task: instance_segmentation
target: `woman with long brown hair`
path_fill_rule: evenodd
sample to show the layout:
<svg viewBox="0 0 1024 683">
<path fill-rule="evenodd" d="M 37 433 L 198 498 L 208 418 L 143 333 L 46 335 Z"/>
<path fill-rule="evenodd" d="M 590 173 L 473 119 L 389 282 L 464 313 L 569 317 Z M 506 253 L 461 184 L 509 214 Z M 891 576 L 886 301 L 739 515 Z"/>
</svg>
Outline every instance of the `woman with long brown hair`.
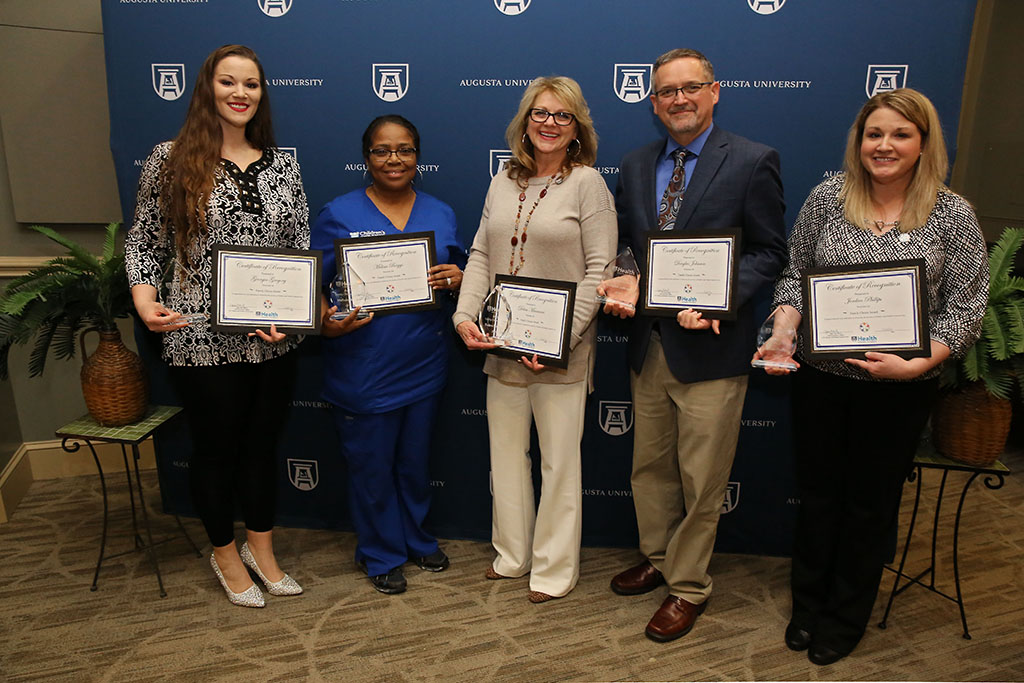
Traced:
<svg viewBox="0 0 1024 683">
<path fill-rule="evenodd" d="M 300 586 L 279 568 L 271 545 L 276 493 L 276 448 L 291 392 L 298 339 L 279 333 L 272 324 L 269 334 L 257 329 L 247 336 L 214 332 L 209 325 L 212 244 L 273 247 L 309 248 L 308 208 L 296 159 L 276 149 L 264 69 L 252 49 L 239 45 L 225 45 L 208 56 L 199 71 L 185 123 L 174 141 L 158 144 L 145 163 L 141 175 L 134 222 L 126 241 L 126 260 L 135 308 L 146 328 L 163 334 L 163 358 L 171 367 L 171 377 L 184 406 L 194 442 L 189 468 L 192 499 L 213 546 L 211 566 L 232 604 L 264 607 L 264 597 L 245 569 L 251 568 L 274 596 L 300 594 Z M 246 542 L 236 550 L 233 524 L 236 508 L 240 508 L 246 525 Z M 169 296 L 157 297 L 164 278 L 170 278 Z"/>
</svg>

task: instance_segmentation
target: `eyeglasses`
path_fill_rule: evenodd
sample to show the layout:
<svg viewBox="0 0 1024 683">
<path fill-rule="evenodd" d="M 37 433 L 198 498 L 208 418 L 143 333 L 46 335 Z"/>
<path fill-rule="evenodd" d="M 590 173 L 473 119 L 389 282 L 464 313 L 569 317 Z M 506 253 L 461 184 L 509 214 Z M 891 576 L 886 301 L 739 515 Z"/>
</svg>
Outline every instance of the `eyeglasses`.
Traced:
<svg viewBox="0 0 1024 683">
<path fill-rule="evenodd" d="M 660 99 L 666 101 L 675 99 L 677 93 L 682 92 L 687 95 L 693 95 L 699 92 L 706 86 L 713 84 L 713 81 L 705 82 L 689 83 L 679 87 L 668 87 L 660 89 L 655 92 L 655 96 Z"/>
<path fill-rule="evenodd" d="M 550 112 L 542 108 L 533 108 L 529 110 L 529 116 L 532 121 L 542 124 L 547 122 L 549 118 L 553 118 L 556 125 L 565 127 L 570 125 L 574 122 L 575 117 L 572 113 L 563 111 L 557 112 Z"/>
<path fill-rule="evenodd" d="M 400 160 L 407 161 L 413 160 L 416 156 L 417 152 L 417 148 L 406 147 L 395 150 L 384 148 L 374 148 L 369 150 L 369 154 L 377 161 L 387 161 L 394 153 Z"/>
</svg>

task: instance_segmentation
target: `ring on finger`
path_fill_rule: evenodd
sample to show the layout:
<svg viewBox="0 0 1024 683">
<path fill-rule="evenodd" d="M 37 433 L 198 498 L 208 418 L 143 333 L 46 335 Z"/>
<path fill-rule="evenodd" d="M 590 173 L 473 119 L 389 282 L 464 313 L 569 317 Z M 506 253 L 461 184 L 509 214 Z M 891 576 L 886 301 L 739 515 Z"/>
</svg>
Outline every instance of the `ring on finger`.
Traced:
<svg viewBox="0 0 1024 683">
<path fill-rule="evenodd" d="M 452 277 L 446 277 L 446 281 L 448 286 L 451 286 L 452 281 L 451 278 Z"/>
</svg>

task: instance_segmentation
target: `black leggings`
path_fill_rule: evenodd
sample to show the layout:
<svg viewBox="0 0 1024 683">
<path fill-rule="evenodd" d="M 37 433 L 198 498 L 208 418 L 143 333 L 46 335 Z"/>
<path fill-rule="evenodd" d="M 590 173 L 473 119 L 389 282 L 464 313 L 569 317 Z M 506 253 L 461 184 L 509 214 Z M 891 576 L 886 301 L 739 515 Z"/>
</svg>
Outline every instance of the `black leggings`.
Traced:
<svg viewBox="0 0 1024 683">
<path fill-rule="evenodd" d="M 276 504 L 276 455 L 277 445 L 291 397 L 295 374 L 297 352 L 290 352 L 278 358 L 261 363 L 238 363 L 213 366 L 171 367 L 171 376 L 182 400 L 192 433 L 192 453 L 189 476 L 192 500 L 213 545 L 219 547 L 233 543 L 236 503 L 241 509 L 247 530 L 259 532 L 270 531 L 273 527 Z"/>
</svg>

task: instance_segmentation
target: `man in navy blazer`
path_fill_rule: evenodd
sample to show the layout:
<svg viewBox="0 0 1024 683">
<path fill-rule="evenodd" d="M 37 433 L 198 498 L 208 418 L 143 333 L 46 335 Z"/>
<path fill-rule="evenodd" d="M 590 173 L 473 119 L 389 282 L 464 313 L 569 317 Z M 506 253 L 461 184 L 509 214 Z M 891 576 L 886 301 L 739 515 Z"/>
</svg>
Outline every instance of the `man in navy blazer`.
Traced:
<svg viewBox="0 0 1024 683">
<path fill-rule="evenodd" d="M 662 229 L 677 233 L 703 234 L 732 229 L 740 231 L 740 255 L 735 290 L 736 320 L 711 320 L 692 310 L 680 311 L 675 319 L 637 314 L 618 304 L 606 303 L 605 312 L 634 318 L 629 343 L 635 434 L 631 483 L 637 516 L 640 549 L 646 560 L 612 578 L 611 589 L 624 596 L 646 593 L 666 582 L 670 593 L 647 625 L 646 636 L 664 642 L 687 634 L 705 608 L 713 585 L 707 572 L 736 445 L 758 322 L 754 317 L 752 299 L 760 289 L 771 286 L 787 260 L 783 195 L 777 151 L 715 127 L 711 118 L 720 93 L 710 61 L 696 50 L 677 49 L 660 56 L 653 66 L 651 103 L 669 136 L 628 153 L 621 162 L 616 197 L 621 248 L 631 246 L 643 274 L 646 267 L 646 233 Z M 682 200 L 675 198 L 681 185 Z"/>
</svg>

